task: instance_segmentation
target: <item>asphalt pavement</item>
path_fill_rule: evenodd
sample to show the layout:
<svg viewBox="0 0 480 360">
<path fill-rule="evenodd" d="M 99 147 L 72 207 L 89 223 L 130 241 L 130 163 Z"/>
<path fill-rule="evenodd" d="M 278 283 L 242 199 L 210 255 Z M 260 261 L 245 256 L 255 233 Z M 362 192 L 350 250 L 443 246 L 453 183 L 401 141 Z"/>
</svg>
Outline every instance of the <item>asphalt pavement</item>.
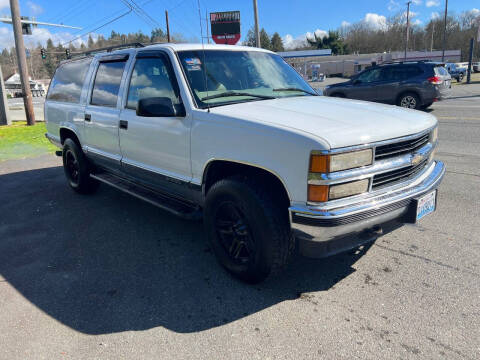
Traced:
<svg viewBox="0 0 480 360">
<path fill-rule="evenodd" d="M 480 359 L 480 353 L 480 138 L 480 85 L 455 86 L 453 99 L 435 104 L 431 111 L 440 121 L 438 158 L 447 164 L 447 172 L 439 191 L 438 210 L 415 225 L 407 225 L 381 237 L 371 246 L 323 260 L 306 259 L 298 256 L 281 276 L 256 286 L 246 285 L 233 279 L 219 267 L 205 240 L 202 224 L 182 220 L 105 185 L 93 196 L 78 196 L 67 187 L 58 157 L 50 156 L 0 163 L 0 340 L 0 359 L 357 359 Z"/>
</svg>

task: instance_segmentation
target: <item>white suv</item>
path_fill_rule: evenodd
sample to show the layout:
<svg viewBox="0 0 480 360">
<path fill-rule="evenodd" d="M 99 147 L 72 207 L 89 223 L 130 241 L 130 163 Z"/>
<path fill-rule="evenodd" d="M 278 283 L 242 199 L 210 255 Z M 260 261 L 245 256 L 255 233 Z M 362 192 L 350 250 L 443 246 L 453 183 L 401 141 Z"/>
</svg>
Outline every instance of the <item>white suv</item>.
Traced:
<svg viewBox="0 0 480 360">
<path fill-rule="evenodd" d="M 445 171 L 444 164 L 433 159 L 437 138 L 437 120 L 431 114 L 385 105 L 319 96 L 280 56 L 268 51 L 248 47 L 180 44 L 139 46 L 102 52 L 61 63 L 52 80 L 45 104 L 48 138 L 61 148 L 66 176 L 71 187 L 79 193 L 91 193 L 101 181 L 176 214 L 188 218 L 203 218 L 207 235 L 219 262 L 236 277 L 249 282 L 258 282 L 277 272 L 286 265 L 296 245 L 301 254 L 322 258 L 373 240 L 383 224 L 394 222 L 415 222 L 436 208 L 436 191 Z"/>
</svg>

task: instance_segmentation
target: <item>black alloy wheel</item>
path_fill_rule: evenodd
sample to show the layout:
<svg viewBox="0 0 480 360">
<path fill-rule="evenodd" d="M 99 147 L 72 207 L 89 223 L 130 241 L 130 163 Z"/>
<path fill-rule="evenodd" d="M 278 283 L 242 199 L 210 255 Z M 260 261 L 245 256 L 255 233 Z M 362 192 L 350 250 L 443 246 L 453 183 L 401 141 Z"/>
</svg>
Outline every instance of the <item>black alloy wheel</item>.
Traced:
<svg viewBox="0 0 480 360">
<path fill-rule="evenodd" d="M 215 214 L 215 229 L 225 251 L 228 255 L 231 261 L 238 265 L 246 265 L 254 261 L 256 253 L 256 248 L 254 240 L 249 227 L 247 219 L 238 205 L 231 201 L 223 201 L 218 207 Z"/>
</svg>

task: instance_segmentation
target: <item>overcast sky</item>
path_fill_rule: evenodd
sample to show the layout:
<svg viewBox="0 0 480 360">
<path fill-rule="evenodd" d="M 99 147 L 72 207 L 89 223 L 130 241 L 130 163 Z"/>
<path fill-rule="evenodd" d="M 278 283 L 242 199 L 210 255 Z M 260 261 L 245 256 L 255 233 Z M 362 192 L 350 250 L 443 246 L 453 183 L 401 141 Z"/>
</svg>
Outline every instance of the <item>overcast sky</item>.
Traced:
<svg viewBox="0 0 480 360">
<path fill-rule="evenodd" d="M 125 4 L 126 0 L 20 0 L 21 14 L 28 16 L 34 16 L 40 21 L 60 23 L 83 27 L 82 31 L 45 27 L 36 28 L 32 36 L 24 36 L 27 44 L 45 43 L 48 38 L 52 37 L 55 43 L 64 43 L 98 27 L 119 16 L 126 15 L 95 31 L 95 34 L 109 35 L 112 30 L 124 33 L 141 30 L 148 35 L 154 26 L 165 28 L 165 9 L 169 9 L 170 28 L 173 33 L 178 32 L 193 41 L 200 41 L 200 28 L 198 0 L 134 0 L 146 13 L 132 11 L 127 14 L 129 7 Z M 350 0 L 333 1 L 307 0 L 258 0 L 260 26 L 264 27 L 271 34 L 276 31 L 280 33 L 287 48 L 292 47 L 311 33 L 323 34 L 329 29 L 336 29 L 344 25 L 360 21 L 364 21 L 374 27 L 381 27 L 385 22 L 386 18 L 405 10 L 405 0 L 370 0 L 366 1 Z M 205 32 L 205 12 L 236 10 L 241 10 L 242 35 L 246 34 L 248 30 L 253 24 L 252 0 L 200 0 L 200 9 L 203 19 L 203 31 Z M 444 7 L 444 0 L 414 0 L 411 9 L 414 23 L 425 24 L 431 17 L 442 15 Z M 449 0 L 449 10 L 453 12 L 472 11 L 480 15 L 480 0 Z M 13 46 L 13 39 L 11 25 L 0 24 L 0 48 Z M 0 14 L 10 15 L 9 0 L 0 0 Z M 86 36 L 75 41 L 76 46 L 87 39 Z"/>
</svg>

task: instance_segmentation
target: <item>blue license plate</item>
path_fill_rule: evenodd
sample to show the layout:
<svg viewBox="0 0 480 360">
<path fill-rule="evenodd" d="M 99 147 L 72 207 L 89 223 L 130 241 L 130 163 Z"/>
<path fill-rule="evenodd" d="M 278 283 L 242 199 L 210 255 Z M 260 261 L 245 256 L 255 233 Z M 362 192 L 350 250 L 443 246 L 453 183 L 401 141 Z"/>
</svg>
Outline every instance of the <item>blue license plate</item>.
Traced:
<svg viewBox="0 0 480 360">
<path fill-rule="evenodd" d="M 425 195 L 418 199 L 417 204 L 416 221 L 418 221 L 427 215 L 435 211 L 436 207 L 436 190 L 434 191 L 429 193 Z"/>
</svg>

